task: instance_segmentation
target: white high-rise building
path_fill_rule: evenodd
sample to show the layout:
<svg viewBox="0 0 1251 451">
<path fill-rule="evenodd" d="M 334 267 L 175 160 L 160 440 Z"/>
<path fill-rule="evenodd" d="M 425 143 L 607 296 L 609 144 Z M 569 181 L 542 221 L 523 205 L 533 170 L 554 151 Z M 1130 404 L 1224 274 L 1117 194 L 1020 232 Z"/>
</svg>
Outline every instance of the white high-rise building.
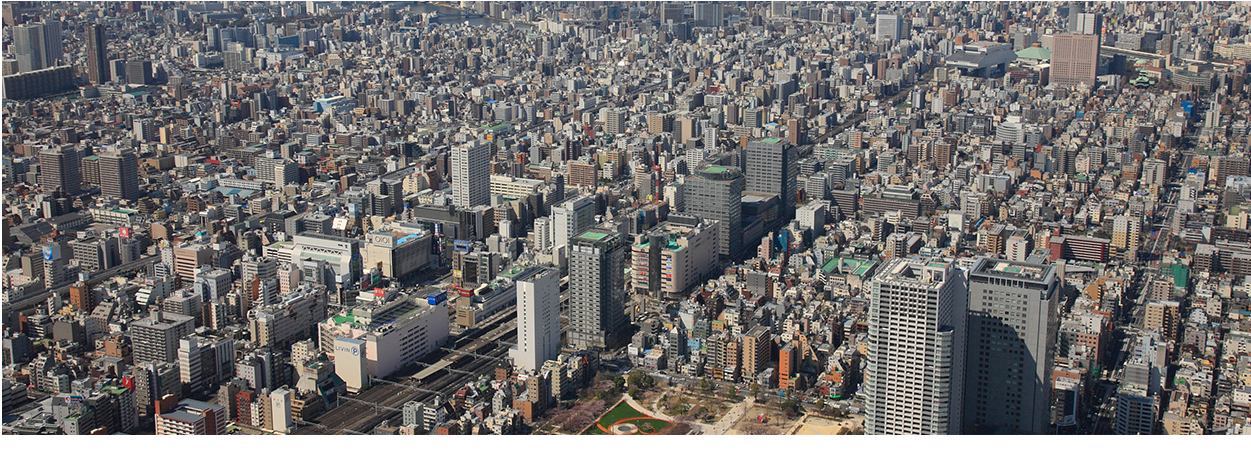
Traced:
<svg viewBox="0 0 1251 451">
<path fill-rule="evenodd" d="M 552 267 L 539 270 L 516 281 L 517 305 L 517 344 L 509 353 L 519 371 L 531 371 L 540 369 L 545 361 L 558 359 L 560 351 L 560 271 Z"/>
<path fill-rule="evenodd" d="M 486 141 L 473 141 L 456 147 L 451 154 L 453 197 L 453 205 L 462 208 L 469 208 L 481 205 L 490 205 L 490 178 L 489 169 L 491 144 Z"/>
<path fill-rule="evenodd" d="M 887 262 L 870 283 L 869 340 L 864 381 L 867 396 L 865 419 L 865 434 L 886 435 L 923 435 L 956 434 L 960 433 L 964 383 L 965 327 L 967 289 L 964 274 L 953 264 L 937 259 L 916 260 L 895 258 Z"/>
<path fill-rule="evenodd" d="M 587 196 L 581 196 L 570 200 L 558 206 L 552 207 L 551 224 L 554 239 L 552 245 L 556 247 L 568 246 L 571 239 L 594 225 L 594 218 L 596 210 L 594 202 Z"/>
<path fill-rule="evenodd" d="M 551 250 L 552 246 L 552 235 L 551 220 L 546 217 L 535 218 L 533 229 L 534 237 L 534 246 L 536 250 L 541 251 Z"/>
</svg>

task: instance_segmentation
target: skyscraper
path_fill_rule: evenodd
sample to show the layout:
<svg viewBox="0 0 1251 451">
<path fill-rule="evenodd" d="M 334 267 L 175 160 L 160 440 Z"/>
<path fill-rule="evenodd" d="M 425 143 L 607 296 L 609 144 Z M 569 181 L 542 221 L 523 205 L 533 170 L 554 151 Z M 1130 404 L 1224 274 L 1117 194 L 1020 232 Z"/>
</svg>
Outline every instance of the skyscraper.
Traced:
<svg viewBox="0 0 1251 451">
<path fill-rule="evenodd" d="M 723 5 L 720 3 L 697 3 L 694 7 L 693 15 L 695 20 L 695 27 L 718 27 L 722 26 L 724 15 Z"/>
<path fill-rule="evenodd" d="M 539 370 L 545 361 L 558 359 L 560 352 L 560 271 L 553 268 L 543 268 L 518 280 L 516 285 L 517 299 L 517 345 L 509 351 L 516 367 L 521 371 Z"/>
<path fill-rule="evenodd" d="M 43 41 L 43 27 L 38 24 L 18 25 L 12 28 L 13 38 L 13 51 L 18 62 L 18 71 L 27 72 L 44 68 L 44 55 L 45 47 Z"/>
<path fill-rule="evenodd" d="M 746 149 L 747 157 L 747 182 L 745 191 L 772 194 L 779 196 L 779 221 L 784 223 L 793 217 L 796 203 L 798 163 L 793 154 L 795 149 L 781 138 L 767 138 L 749 142 Z"/>
<path fill-rule="evenodd" d="M 742 248 L 742 206 L 741 201 L 745 183 L 742 175 L 737 169 L 720 166 L 709 166 L 699 170 L 690 177 L 685 178 L 684 203 L 686 213 L 708 220 L 720 221 L 719 236 L 719 254 L 723 256 L 737 256 Z"/>
<path fill-rule="evenodd" d="M 56 20 L 46 19 L 39 24 L 42 28 L 43 64 L 45 68 L 56 66 L 62 59 L 64 53 L 62 23 Z"/>
<path fill-rule="evenodd" d="M 969 272 L 968 319 L 968 356 L 965 386 L 964 422 L 963 431 L 967 433 L 995 433 L 1001 430 L 1008 433 L 1047 434 L 1051 396 L 1051 371 L 1058 324 L 1059 280 L 1054 265 L 1041 265 L 984 257 L 978 259 Z"/>
<path fill-rule="evenodd" d="M 897 258 L 888 261 L 870 281 L 869 336 L 864 383 L 867 395 L 865 421 L 865 434 L 910 434 L 927 435 L 960 433 L 965 351 L 965 307 L 967 292 L 964 276 L 954 265 L 937 259 L 915 260 Z"/>
<path fill-rule="evenodd" d="M 596 211 L 596 203 L 588 196 L 581 196 L 565 202 L 560 205 L 552 207 L 551 223 L 554 247 L 568 246 L 573 238 L 586 231 L 594 225 L 594 218 Z"/>
<path fill-rule="evenodd" d="M 570 329 L 568 333 L 568 345 L 577 349 L 609 348 L 620 342 L 628 321 L 624 312 L 626 295 L 624 284 L 624 271 L 627 265 L 625 253 L 626 243 L 620 234 L 593 229 L 577 236 L 571 242 L 569 256 L 571 301 L 570 312 Z"/>
<path fill-rule="evenodd" d="M 484 141 L 472 141 L 456 147 L 451 154 L 453 197 L 453 205 L 462 208 L 468 208 L 481 205 L 488 205 L 490 201 L 490 189 L 489 168 L 491 143 Z"/>
<path fill-rule="evenodd" d="M 40 168 L 39 183 L 50 192 L 59 189 L 64 195 L 71 196 L 77 195 L 81 189 L 80 158 L 77 150 L 70 147 L 63 147 L 57 150 L 47 150 L 40 152 L 39 157 Z"/>
<path fill-rule="evenodd" d="M 100 156 L 100 183 L 102 194 L 123 199 L 134 200 L 139 197 L 138 187 L 137 158 L 133 152 L 120 152 L 115 154 L 104 154 Z"/>
<path fill-rule="evenodd" d="M 1092 88 L 1095 84 L 1099 53 L 1099 35 L 1084 35 L 1068 34 L 1055 36 L 1053 42 L 1053 52 L 1051 56 L 1051 70 L 1050 79 L 1052 85 L 1065 86 L 1074 86 L 1084 83 Z"/>
<path fill-rule="evenodd" d="M 875 38 L 896 41 L 907 37 L 907 29 L 904 24 L 904 19 L 898 15 L 888 14 L 878 14 L 876 17 L 876 27 Z"/>
<path fill-rule="evenodd" d="M 106 41 L 105 38 L 105 26 L 98 24 L 92 24 L 86 26 L 86 40 L 85 51 L 87 54 L 87 70 L 89 83 L 98 84 L 104 83 L 110 80 L 110 72 L 108 66 Z"/>
<path fill-rule="evenodd" d="M 134 60 L 127 61 L 125 66 L 126 82 L 130 84 L 147 85 L 152 83 L 152 62 L 147 60 Z"/>
</svg>

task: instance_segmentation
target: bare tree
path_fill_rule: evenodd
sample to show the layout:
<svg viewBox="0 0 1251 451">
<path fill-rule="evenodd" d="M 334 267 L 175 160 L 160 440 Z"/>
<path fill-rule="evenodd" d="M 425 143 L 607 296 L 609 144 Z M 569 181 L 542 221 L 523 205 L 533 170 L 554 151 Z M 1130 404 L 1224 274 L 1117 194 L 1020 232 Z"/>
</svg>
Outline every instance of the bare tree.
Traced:
<svg viewBox="0 0 1251 451">
<path fill-rule="evenodd" d="M 692 426 L 686 422 L 675 422 L 661 431 L 661 435 L 686 435 L 692 430 Z"/>
<path fill-rule="evenodd" d="M 746 435 L 780 435 L 780 429 L 760 423 L 748 423 L 738 429 Z"/>
</svg>

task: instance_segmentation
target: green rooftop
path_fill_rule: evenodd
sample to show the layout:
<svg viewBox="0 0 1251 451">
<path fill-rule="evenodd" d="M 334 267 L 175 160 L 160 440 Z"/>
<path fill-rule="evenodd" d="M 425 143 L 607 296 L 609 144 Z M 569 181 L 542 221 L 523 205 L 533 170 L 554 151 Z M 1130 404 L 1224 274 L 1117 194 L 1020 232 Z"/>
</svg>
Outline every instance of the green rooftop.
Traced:
<svg viewBox="0 0 1251 451">
<path fill-rule="evenodd" d="M 344 314 L 334 316 L 333 319 L 336 325 L 340 325 L 347 322 L 351 322 L 355 323 L 356 319 L 353 313 L 349 310 Z"/>
<path fill-rule="evenodd" d="M 761 142 L 772 144 L 778 143 L 782 141 L 781 138 L 766 138 L 761 140 Z"/>
<path fill-rule="evenodd" d="M 724 172 L 728 170 L 728 168 L 723 166 L 710 166 L 704 169 L 705 172 L 716 173 L 720 173 Z"/>
<path fill-rule="evenodd" d="M 1049 60 L 1052 52 L 1041 47 L 1029 47 L 1015 53 L 1019 59 Z"/>
<path fill-rule="evenodd" d="M 583 238 L 597 241 L 603 239 L 609 235 L 604 233 L 594 232 L 586 232 L 579 236 L 579 238 Z"/>
</svg>

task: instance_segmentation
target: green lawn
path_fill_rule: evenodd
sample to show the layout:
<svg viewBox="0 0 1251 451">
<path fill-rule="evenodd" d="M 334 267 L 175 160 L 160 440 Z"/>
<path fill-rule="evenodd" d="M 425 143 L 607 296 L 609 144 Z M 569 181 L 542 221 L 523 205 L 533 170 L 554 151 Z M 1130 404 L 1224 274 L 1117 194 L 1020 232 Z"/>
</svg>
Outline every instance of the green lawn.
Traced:
<svg viewBox="0 0 1251 451">
<path fill-rule="evenodd" d="M 618 422 L 629 418 L 646 417 L 628 421 L 630 423 L 639 426 L 641 430 L 646 433 L 653 433 L 661 430 L 668 426 L 668 422 L 648 416 L 631 407 L 628 403 L 621 401 L 613 408 L 608 411 L 596 422 L 605 429 L 609 429 L 614 424 Z M 593 423 L 582 435 L 604 435 L 605 433 Z M 651 431 L 643 425 L 650 425 Z"/>
</svg>

